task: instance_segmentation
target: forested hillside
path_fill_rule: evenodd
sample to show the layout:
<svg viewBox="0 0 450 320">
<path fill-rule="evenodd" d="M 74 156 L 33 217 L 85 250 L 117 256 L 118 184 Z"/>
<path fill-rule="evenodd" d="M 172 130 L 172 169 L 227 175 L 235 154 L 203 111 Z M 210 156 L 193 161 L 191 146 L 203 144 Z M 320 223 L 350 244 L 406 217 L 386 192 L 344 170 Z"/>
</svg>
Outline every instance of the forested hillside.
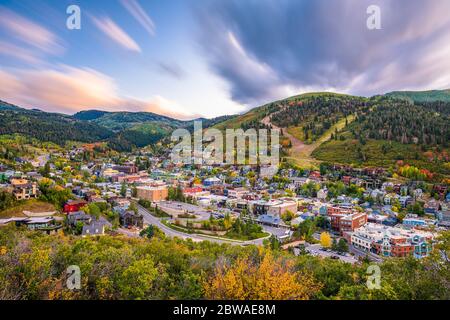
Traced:
<svg viewBox="0 0 450 320">
<path fill-rule="evenodd" d="M 113 134 L 110 130 L 92 123 L 77 120 L 69 116 L 55 113 L 49 113 L 40 111 L 21 109 L 16 109 L 0 110 L 0 134 L 12 134 L 16 133 L 35 138 L 44 141 L 50 141 L 62 145 L 68 140 L 86 142 L 93 142 L 110 138 Z"/>
<path fill-rule="evenodd" d="M 445 90 L 440 90 L 418 91 L 398 91 L 390 92 L 385 95 L 392 98 L 397 98 L 409 100 L 409 101 L 418 103 L 439 101 L 446 102 L 450 102 L 450 89 Z"/>
<path fill-rule="evenodd" d="M 356 120 L 347 128 L 353 135 L 356 139 L 370 139 L 396 141 L 406 144 L 412 143 L 424 145 L 428 147 L 437 145 L 447 147 L 450 139 L 450 119 L 449 115 L 450 109 L 450 103 L 430 103 L 422 105 L 418 104 L 413 104 L 406 101 L 382 98 L 380 99 L 372 99 L 369 103 L 370 108 L 365 110 L 360 110 L 357 114 Z"/>
<path fill-rule="evenodd" d="M 180 120 L 174 119 L 164 116 L 149 112 L 109 112 L 94 110 L 76 112 L 73 117 L 77 119 L 88 120 L 114 131 L 120 131 L 125 129 L 129 129 L 137 125 L 150 122 L 152 123 L 175 127 L 183 126 L 185 122 Z"/>
<path fill-rule="evenodd" d="M 296 127 L 300 134 L 297 134 L 302 141 L 315 141 L 320 137 L 329 129 L 340 120 L 348 117 L 355 113 L 365 110 L 366 106 L 366 98 L 343 95 L 331 94 L 317 94 L 315 95 L 308 95 L 300 96 L 296 98 L 288 100 L 283 106 L 281 111 L 272 115 L 272 123 L 280 127 Z"/>
</svg>

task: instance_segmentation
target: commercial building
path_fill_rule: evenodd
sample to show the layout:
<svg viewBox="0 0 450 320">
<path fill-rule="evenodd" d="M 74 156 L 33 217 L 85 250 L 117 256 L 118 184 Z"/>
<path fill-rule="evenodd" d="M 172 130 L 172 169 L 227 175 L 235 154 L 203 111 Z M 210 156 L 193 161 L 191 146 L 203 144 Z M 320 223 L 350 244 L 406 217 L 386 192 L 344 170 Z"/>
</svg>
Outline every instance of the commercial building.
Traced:
<svg viewBox="0 0 450 320">
<path fill-rule="evenodd" d="M 367 223 L 366 225 L 352 232 L 346 232 L 345 235 L 350 242 L 352 246 L 360 250 L 373 253 L 385 257 L 403 257 L 411 255 L 417 258 L 421 258 L 426 256 L 431 252 L 434 235 L 432 233 L 419 230 L 409 230 L 401 228 L 384 226 L 379 224 Z"/>
<path fill-rule="evenodd" d="M 342 214 L 338 213 L 334 214 L 329 214 L 331 226 L 333 230 L 340 232 L 342 235 L 344 232 L 353 231 L 361 227 L 367 223 L 368 217 L 366 213 L 360 212 L 356 212 L 348 214 Z"/>
<path fill-rule="evenodd" d="M 153 202 L 158 202 L 166 200 L 168 196 L 168 190 L 167 186 L 139 186 L 136 188 L 137 194 L 137 198 L 150 201 Z"/>
</svg>

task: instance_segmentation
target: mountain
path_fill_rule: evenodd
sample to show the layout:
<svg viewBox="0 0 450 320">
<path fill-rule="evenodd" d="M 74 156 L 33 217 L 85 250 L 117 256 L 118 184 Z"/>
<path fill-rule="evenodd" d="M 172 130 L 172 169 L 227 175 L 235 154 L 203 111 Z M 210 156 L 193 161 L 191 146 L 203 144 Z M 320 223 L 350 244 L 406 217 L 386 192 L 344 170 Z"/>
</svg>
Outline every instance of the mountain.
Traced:
<svg viewBox="0 0 450 320">
<path fill-rule="evenodd" d="M 19 110 L 20 108 L 14 105 L 1 100 L 0 101 L 0 111 L 3 110 Z"/>
<path fill-rule="evenodd" d="M 450 175 L 450 167 L 444 163 L 449 162 L 450 146 L 450 101 L 415 102 L 411 100 L 400 99 L 392 95 L 375 96 L 370 98 L 330 93 L 318 92 L 299 95 L 265 104 L 236 117 L 219 123 L 213 126 L 221 130 L 229 128 L 280 128 L 282 134 L 280 142 L 283 147 L 282 156 L 285 160 L 304 167 L 318 167 L 321 162 L 325 162 L 372 166 L 393 167 L 399 159 L 411 165 L 447 176 Z M 434 93 L 435 98 L 440 96 Z"/>
<path fill-rule="evenodd" d="M 390 92 L 384 95 L 392 98 L 405 99 L 415 103 L 421 103 L 439 101 L 446 102 L 450 102 L 450 88 L 445 90 L 440 90 L 418 91 L 396 91 Z"/>
<path fill-rule="evenodd" d="M 63 114 L 46 112 L 36 109 L 28 110 L 0 100 L 0 134 L 20 134 L 26 137 L 35 138 L 42 141 L 49 141 L 63 146 L 66 141 L 95 142 L 102 141 L 107 142 L 110 147 L 119 151 L 129 151 L 135 147 L 142 147 L 153 144 L 169 136 L 173 130 L 180 128 L 193 129 L 194 120 L 188 121 L 179 120 L 149 112 L 111 112 L 96 110 L 81 111 L 72 116 Z M 204 129 L 217 123 L 231 118 L 231 116 L 224 116 L 211 119 L 200 118 Z"/>
<path fill-rule="evenodd" d="M 114 131 L 119 131 L 132 128 L 143 123 L 153 123 L 168 126 L 173 128 L 183 126 L 186 122 L 150 112 L 128 112 L 124 111 L 118 112 L 112 112 L 93 110 L 88 110 L 86 111 L 81 111 L 73 115 L 74 118 L 81 120 L 87 120 L 95 123 Z"/>
<path fill-rule="evenodd" d="M 85 142 L 91 142 L 105 140 L 113 136 L 113 132 L 105 128 L 95 124 L 78 120 L 70 116 L 56 113 L 50 113 L 41 111 L 24 109 L 17 106 L 2 102 L 0 109 L 0 134 L 12 134 L 17 133 L 28 137 L 32 137 L 44 141 L 50 141 L 62 145 L 69 140 Z"/>
<path fill-rule="evenodd" d="M 97 119 L 108 113 L 107 111 L 93 110 L 84 110 L 86 111 L 81 111 L 74 114 L 73 117 L 79 120 L 87 120 L 85 121 L 93 120 Z"/>
</svg>

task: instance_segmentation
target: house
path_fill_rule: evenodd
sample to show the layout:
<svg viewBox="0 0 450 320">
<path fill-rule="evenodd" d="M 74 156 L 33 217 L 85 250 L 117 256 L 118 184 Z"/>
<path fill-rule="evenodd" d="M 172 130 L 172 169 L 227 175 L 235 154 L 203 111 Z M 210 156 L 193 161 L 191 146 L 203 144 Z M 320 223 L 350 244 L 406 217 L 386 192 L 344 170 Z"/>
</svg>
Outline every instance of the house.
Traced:
<svg viewBox="0 0 450 320">
<path fill-rule="evenodd" d="M 135 174 L 138 172 L 138 168 L 134 164 L 131 164 L 127 165 L 116 165 L 111 168 L 114 170 L 122 173 L 129 174 Z"/>
<path fill-rule="evenodd" d="M 249 192 L 248 189 L 241 187 L 243 188 L 239 188 L 227 189 L 227 196 L 230 198 L 241 199 Z"/>
<path fill-rule="evenodd" d="M 131 210 L 127 210 L 120 213 L 119 220 L 120 218 L 120 224 L 125 227 L 134 226 L 139 228 L 142 229 L 143 227 L 144 222 L 143 217 L 141 214 L 135 213 L 135 212 Z"/>
<path fill-rule="evenodd" d="M 215 177 L 210 177 L 212 178 L 208 178 L 203 181 L 203 185 L 206 187 L 208 187 L 221 184 L 222 182 L 219 178 Z"/>
<path fill-rule="evenodd" d="M 319 171 L 312 171 L 309 175 L 309 177 L 311 180 L 320 181 L 321 179 L 321 175 Z"/>
<path fill-rule="evenodd" d="M 49 234 L 57 232 L 58 230 L 62 228 L 62 224 L 57 224 L 55 218 L 53 217 L 29 217 L 27 218 L 20 218 L 14 219 L 17 226 L 26 225 L 29 230 L 37 231 L 41 231 L 46 233 Z"/>
<path fill-rule="evenodd" d="M 293 177 L 291 178 L 290 179 L 291 183 L 293 183 L 296 188 L 300 188 L 303 185 L 309 182 L 311 180 L 305 177 Z"/>
<path fill-rule="evenodd" d="M 216 195 L 224 195 L 225 190 L 225 186 L 223 185 L 214 185 L 209 188 L 210 193 Z"/>
<path fill-rule="evenodd" d="M 270 206 L 270 203 L 266 201 L 262 200 L 254 200 L 256 201 L 251 201 L 250 200 L 249 205 L 251 212 L 255 215 L 262 215 L 267 214 L 268 210 Z"/>
<path fill-rule="evenodd" d="M 349 185 L 350 185 L 352 178 L 351 176 L 343 176 L 341 180 L 344 184 Z"/>
<path fill-rule="evenodd" d="M 263 214 L 259 216 L 257 221 L 262 224 L 274 226 L 278 226 L 281 222 L 281 218 L 277 216 L 275 216 L 268 214 Z"/>
<path fill-rule="evenodd" d="M 199 196 L 204 194 L 203 188 L 201 187 L 192 187 L 190 188 L 183 188 L 182 191 L 183 195 L 186 196 L 190 196 L 194 197 Z"/>
<path fill-rule="evenodd" d="M 80 222 L 84 224 L 88 224 L 91 222 L 92 218 L 91 216 L 87 214 L 83 211 L 75 211 L 77 212 L 72 212 L 68 213 L 67 218 L 67 222 L 68 222 L 70 226 L 74 227 L 76 226 L 78 222 Z"/>
<path fill-rule="evenodd" d="M 325 188 L 321 189 L 317 192 L 317 198 L 320 200 L 326 200 L 328 194 L 328 190 Z"/>
<path fill-rule="evenodd" d="M 450 209 L 447 208 L 446 210 L 443 209 L 441 213 L 440 211 L 438 226 L 440 226 L 446 228 L 450 228 Z"/>
<path fill-rule="evenodd" d="M 91 220 L 91 222 L 83 225 L 82 231 L 81 235 L 84 237 L 86 236 L 99 235 L 104 235 L 105 233 L 106 227 L 111 227 L 111 224 L 103 218 L 101 218 L 97 220 Z"/>
<path fill-rule="evenodd" d="M 29 182 L 29 181 L 25 179 L 21 179 L 13 178 L 10 182 L 13 188 L 13 194 L 17 200 L 23 200 L 35 198 L 37 197 L 37 184 L 34 182 Z"/>
<path fill-rule="evenodd" d="M 428 201 L 424 204 L 424 212 L 427 214 L 436 214 L 439 209 L 440 205 L 439 201 L 435 200 L 436 199 L 432 199 Z"/>
<path fill-rule="evenodd" d="M 406 207 L 410 204 L 411 204 L 413 200 L 411 196 L 407 195 L 408 196 L 400 196 L 399 199 L 400 204 L 402 207 Z"/>
<path fill-rule="evenodd" d="M 68 213 L 73 212 L 80 211 L 80 209 L 86 205 L 87 205 L 87 201 L 79 199 L 80 200 L 68 200 L 68 202 L 64 205 L 63 210 L 64 213 Z"/>
<path fill-rule="evenodd" d="M 416 217 L 406 217 L 405 219 L 404 217 L 402 224 L 407 227 L 411 228 L 420 227 L 426 227 L 432 225 L 433 225 L 437 222 L 436 221 L 427 219 L 423 219 Z"/>
</svg>

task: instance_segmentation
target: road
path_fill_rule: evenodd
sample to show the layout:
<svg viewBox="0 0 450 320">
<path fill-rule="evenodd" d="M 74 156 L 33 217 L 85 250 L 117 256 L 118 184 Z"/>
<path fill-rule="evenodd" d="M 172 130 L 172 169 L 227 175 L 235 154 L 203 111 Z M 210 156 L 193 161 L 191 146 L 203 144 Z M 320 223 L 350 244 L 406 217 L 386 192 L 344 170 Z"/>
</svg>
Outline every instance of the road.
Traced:
<svg viewBox="0 0 450 320">
<path fill-rule="evenodd" d="M 236 241 L 206 236 L 198 234 L 188 234 L 168 227 L 162 223 L 160 219 L 154 216 L 146 209 L 140 205 L 136 204 L 139 212 L 144 218 L 144 222 L 155 226 L 165 233 L 166 236 L 171 237 L 177 237 L 185 240 L 190 239 L 195 242 L 208 241 L 219 243 L 226 243 L 234 245 L 239 245 L 243 246 L 250 245 L 262 245 L 264 238 L 254 240 L 246 241 Z"/>
<path fill-rule="evenodd" d="M 370 253 L 357 249 L 351 245 L 349 247 L 349 251 L 353 253 L 355 256 L 356 257 L 360 257 L 364 258 L 367 256 L 372 261 L 378 262 L 382 262 L 384 260 L 378 256 L 374 254 L 369 252 Z"/>
</svg>

